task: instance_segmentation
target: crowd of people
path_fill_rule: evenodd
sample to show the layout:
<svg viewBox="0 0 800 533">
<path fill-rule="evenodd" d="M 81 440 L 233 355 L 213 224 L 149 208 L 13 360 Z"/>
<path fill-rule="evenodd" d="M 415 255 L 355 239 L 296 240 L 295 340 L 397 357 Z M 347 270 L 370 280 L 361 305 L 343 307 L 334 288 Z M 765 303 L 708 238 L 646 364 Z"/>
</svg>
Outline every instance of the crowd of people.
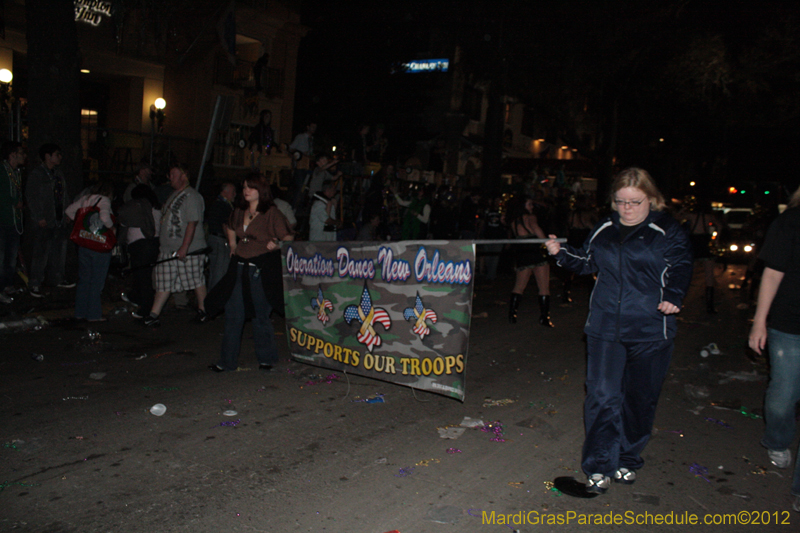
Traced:
<svg viewBox="0 0 800 533">
<path fill-rule="evenodd" d="M 150 326 L 158 325 L 160 314 L 171 293 L 180 307 L 187 306 L 186 291 L 194 292 L 198 321 L 207 319 L 204 302 L 207 290 L 217 284 L 228 270 L 231 252 L 227 231 L 230 217 L 243 194 L 240 183 L 226 179 L 212 183 L 214 195 L 203 196 L 191 186 L 187 168 L 174 164 L 160 185 L 149 164 L 142 161 L 129 183 L 90 187 L 73 197 L 59 168 L 61 153 L 56 145 L 43 145 L 40 151 L 41 164 L 31 168 L 23 194 L 20 170 L 27 158 L 20 143 L 5 143 L 3 151 L 3 174 L 11 185 L 0 193 L 4 208 L 0 218 L 2 302 L 10 302 L 21 236 L 24 232 L 30 255 L 27 290 L 34 297 L 43 298 L 42 285 L 71 288 L 80 279 L 66 280 L 65 263 L 74 212 L 93 194 L 104 198 L 97 206 L 103 217 L 114 214 L 119 243 L 130 268 L 131 284 L 123 299 L 136 305 L 134 316 Z M 398 172 L 392 164 L 374 167 L 379 170 L 363 177 L 343 174 L 354 170 L 329 154 L 312 152 L 316 125 L 312 123 L 291 143 L 301 159 L 314 160 L 314 164 L 294 168 L 293 188 L 281 188 L 280 180 L 270 183 L 270 200 L 286 220 L 294 238 L 315 241 L 392 241 L 425 239 L 499 241 L 511 239 L 542 239 L 548 234 L 561 234 L 574 247 L 582 245 L 601 215 L 602 206 L 567 180 L 517 180 L 493 191 L 408 179 L 418 174 Z M 509 323 L 517 323 L 519 307 L 532 276 L 535 283 L 540 325 L 551 328 L 551 275 L 560 278 L 562 303 L 570 304 L 573 273 L 554 264 L 540 244 L 483 243 L 478 245 L 477 280 L 481 283 L 494 284 L 499 272 L 515 275 L 508 306 Z M 714 257 L 709 242 L 711 232 L 724 224 L 700 202 L 675 214 L 690 235 L 694 257 L 705 271 L 707 312 L 714 313 Z M 268 112 L 251 135 L 252 150 L 272 151 L 275 141 Z M 368 142 L 366 125 L 352 157 L 372 165 L 367 155 L 385 143 Z M 98 316 L 79 311 L 75 317 L 99 320 Z"/>
<path fill-rule="evenodd" d="M 203 196 L 193 188 L 187 168 L 172 164 L 165 185 L 154 186 L 151 167 L 144 161 L 118 201 L 113 183 L 101 180 L 72 197 L 59 167 L 62 153 L 56 144 L 44 144 L 40 150 L 41 164 L 31 170 L 24 188 L 20 170 L 27 158 L 21 144 L 7 141 L 0 148 L 3 164 L 0 180 L 0 293 L 3 303 L 11 303 L 21 238 L 30 239 L 31 256 L 27 290 L 34 299 L 44 297 L 43 285 L 72 288 L 64 273 L 70 237 L 79 244 L 75 319 L 102 322 L 102 293 L 111 262 L 110 249 L 83 245 L 74 236 L 122 244 L 129 259 L 130 289 L 123 298 L 135 306 L 134 315 L 146 327 L 157 327 L 169 295 L 194 291 L 198 324 L 224 312 L 224 333 L 219 360 L 208 368 L 218 373 L 237 369 L 244 322 L 252 319 L 258 368 L 268 371 L 276 364 L 278 352 L 270 314 L 283 309 L 279 243 L 305 237 L 312 241 L 460 239 L 479 240 L 479 279 L 493 283 L 503 262 L 515 276 L 509 302 L 509 323 L 519 322 L 518 307 L 532 275 L 537 287 L 541 327 L 554 328 L 550 313 L 551 272 L 558 271 L 563 283 L 562 300 L 569 304 L 573 274 L 591 276 L 594 284 L 585 329 L 588 351 L 582 465 L 587 493 L 603 494 L 613 482 L 633 484 L 644 463 L 641 456 L 651 433 L 658 399 L 670 363 L 679 312 L 690 286 L 695 259 L 702 264 L 708 314 L 714 312 L 714 256 L 710 252 L 710 229 L 724 225 L 712 212 L 697 204 L 673 214 L 649 173 L 634 167 L 618 173 L 611 187 L 609 210 L 603 214 L 587 196 L 567 186 L 544 187 L 538 182 L 521 183 L 516 190 L 485 195 L 480 189 L 465 189 L 399 180 L 390 164 L 366 179 L 366 187 L 349 187 L 331 156 L 317 154 L 315 169 L 296 169 L 293 205 L 282 198 L 284 192 L 258 171 L 246 175 L 240 189 L 232 180 L 216 183 L 216 195 L 207 208 Z M 800 286 L 798 217 L 800 189 L 790 199 L 789 209 L 769 227 L 760 256 L 765 268 L 749 345 L 759 354 L 768 344 L 772 373 L 766 401 L 764 445 L 777 468 L 789 468 L 795 428 L 794 409 L 800 398 L 800 318 L 795 303 Z M 791 487 L 800 511 L 800 461 Z M 298 150 L 311 148 L 314 128 L 308 126 L 304 143 L 294 143 Z M 539 238 L 544 244 L 507 244 L 507 240 Z M 274 139 L 264 119 L 259 138 Z M 88 213 L 96 215 L 88 223 L 81 218 Z M 346 204 L 350 219 L 341 212 Z"/>
</svg>

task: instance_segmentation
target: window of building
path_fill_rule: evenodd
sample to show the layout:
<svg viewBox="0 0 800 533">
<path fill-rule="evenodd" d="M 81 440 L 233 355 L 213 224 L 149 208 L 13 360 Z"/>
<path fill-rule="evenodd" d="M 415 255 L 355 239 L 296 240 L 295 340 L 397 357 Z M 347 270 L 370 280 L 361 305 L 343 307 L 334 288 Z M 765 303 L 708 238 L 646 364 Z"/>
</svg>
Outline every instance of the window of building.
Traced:
<svg viewBox="0 0 800 533">
<path fill-rule="evenodd" d="M 89 109 L 81 109 L 81 143 L 84 158 L 89 158 L 89 153 L 90 145 L 97 140 L 98 112 L 97 110 Z"/>
</svg>

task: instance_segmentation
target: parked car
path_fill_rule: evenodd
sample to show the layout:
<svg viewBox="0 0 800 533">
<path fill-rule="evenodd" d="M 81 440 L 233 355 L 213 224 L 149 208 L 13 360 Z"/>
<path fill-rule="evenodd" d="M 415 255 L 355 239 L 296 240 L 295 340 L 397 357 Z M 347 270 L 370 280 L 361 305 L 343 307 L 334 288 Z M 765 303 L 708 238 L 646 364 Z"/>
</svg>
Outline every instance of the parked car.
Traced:
<svg viewBox="0 0 800 533">
<path fill-rule="evenodd" d="M 757 254 L 755 239 L 750 226 L 753 215 L 753 208 L 721 208 L 721 217 L 725 226 L 720 232 L 717 247 L 718 252 L 724 263 L 748 263 L 751 257 Z"/>
</svg>

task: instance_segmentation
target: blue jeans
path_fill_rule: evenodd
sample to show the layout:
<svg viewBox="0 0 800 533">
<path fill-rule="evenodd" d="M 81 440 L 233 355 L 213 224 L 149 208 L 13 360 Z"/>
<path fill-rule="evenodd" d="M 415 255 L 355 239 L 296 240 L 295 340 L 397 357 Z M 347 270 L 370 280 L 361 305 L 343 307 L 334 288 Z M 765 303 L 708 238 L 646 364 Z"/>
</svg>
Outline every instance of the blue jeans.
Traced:
<svg viewBox="0 0 800 533">
<path fill-rule="evenodd" d="M 17 259 L 20 241 L 20 236 L 14 226 L 0 226 L 0 290 L 13 285 L 16 269 Z"/>
<path fill-rule="evenodd" d="M 29 284 L 30 288 L 40 288 L 45 279 L 45 273 L 54 287 L 64 281 L 65 273 L 65 265 L 68 241 L 68 230 L 64 227 L 60 226 L 40 228 L 34 220 L 31 224 L 32 250 Z"/>
<path fill-rule="evenodd" d="M 615 342 L 587 336 L 588 355 L 586 388 L 587 392 L 584 408 L 584 419 L 586 436 L 583 448 L 582 469 L 588 475 L 600 473 L 610 477 L 620 466 L 636 471 L 645 464 L 640 455 L 650 438 L 658 400 L 670 362 L 674 344 L 672 339 L 652 342 Z"/>
<path fill-rule="evenodd" d="M 111 252 L 100 253 L 79 246 L 78 253 L 78 280 L 76 289 L 75 318 L 79 319 L 96 320 L 102 318 L 102 306 L 101 297 L 111 260 Z"/>
<path fill-rule="evenodd" d="M 257 267 L 237 264 L 237 279 L 232 293 L 225 306 L 225 321 L 224 334 L 221 351 L 221 356 L 218 366 L 226 370 L 232 371 L 237 369 L 246 313 L 242 285 L 242 276 L 249 276 L 250 292 L 255 310 L 255 316 L 252 320 L 253 333 L 256 356 L 259 364 L 275 365 L 278 360 L 277 347 L 270 315 L 272 309 L 265 295 L 261 277 L 254 277 Z"/>
<path fill-rule="evenodd" d="M 768 342 L 771 370 L 770 380 L 765 399 L 765 432 L 761 442 L 769 450 L 786 450 L 792 444 L 796 430 L 795 407 L 800 398 L 800 336 L 781 332 L 774 329 L 768 329 Z M 800 496 L 800 461 L 796 462 L 791 494 Z M 796 453 L 800 456 L 800 447 Z"/>
</svg>

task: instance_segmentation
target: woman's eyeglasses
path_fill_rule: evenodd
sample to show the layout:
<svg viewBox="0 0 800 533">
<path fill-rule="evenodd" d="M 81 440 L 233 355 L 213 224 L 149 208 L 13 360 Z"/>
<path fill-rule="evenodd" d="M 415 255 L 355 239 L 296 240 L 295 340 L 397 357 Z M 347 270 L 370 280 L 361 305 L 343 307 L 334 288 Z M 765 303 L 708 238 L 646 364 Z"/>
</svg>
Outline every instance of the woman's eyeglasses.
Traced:
<svg viewBox="0 0 800 533">
<path fill-rule="evenodd" d="M 629 200 L 631 201 L 615 198 L 613 201 L 616 206 L 619 207 L 627 206 L 630 207 L 637 207 L 641 205 L 646 199 L 636 200 Z"/>
</svg>

